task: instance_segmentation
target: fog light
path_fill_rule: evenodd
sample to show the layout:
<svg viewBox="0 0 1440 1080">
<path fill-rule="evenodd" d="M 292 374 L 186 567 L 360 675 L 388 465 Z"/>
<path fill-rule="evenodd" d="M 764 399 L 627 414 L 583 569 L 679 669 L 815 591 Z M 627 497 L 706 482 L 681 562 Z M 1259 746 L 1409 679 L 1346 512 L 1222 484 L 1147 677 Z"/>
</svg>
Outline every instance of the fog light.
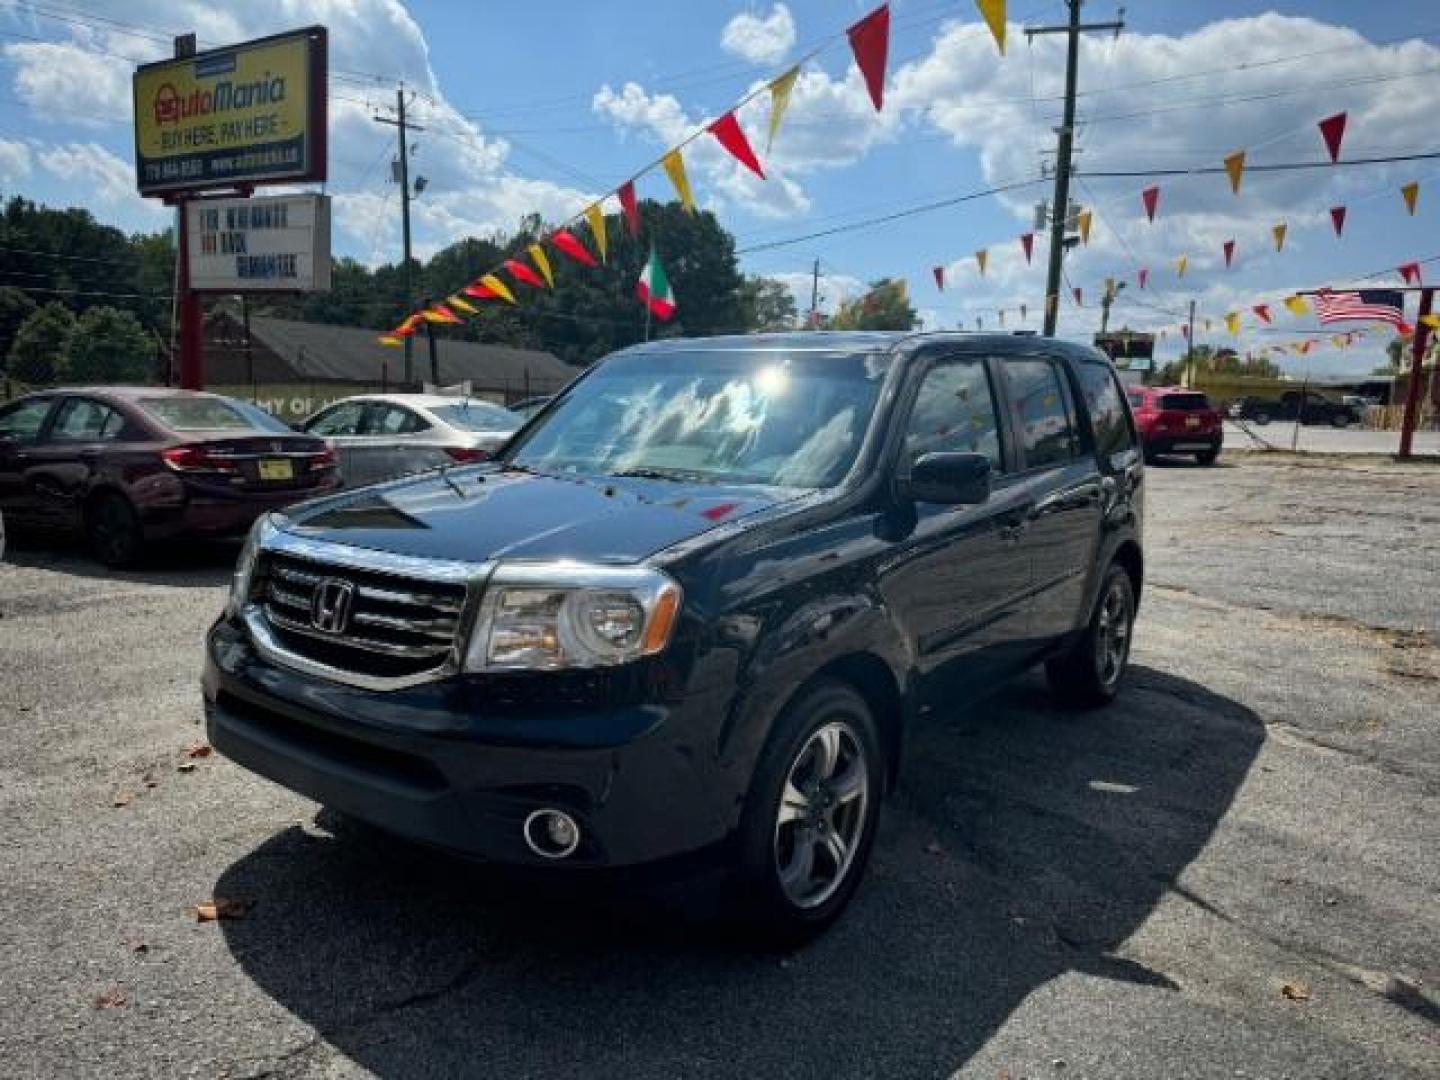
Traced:
<svg viewBox="0 0 1440 1080">
<path fill-rule="evenodd" d="M 580 828 L 572 817 L 560 810 L 547 808 L 532 812 L 526 819 L 523 828 L 524 839 L 532 852 L 547 859 L 561 859 L 569 856 L 577 849 L 580 839 Z"/>
</svg>

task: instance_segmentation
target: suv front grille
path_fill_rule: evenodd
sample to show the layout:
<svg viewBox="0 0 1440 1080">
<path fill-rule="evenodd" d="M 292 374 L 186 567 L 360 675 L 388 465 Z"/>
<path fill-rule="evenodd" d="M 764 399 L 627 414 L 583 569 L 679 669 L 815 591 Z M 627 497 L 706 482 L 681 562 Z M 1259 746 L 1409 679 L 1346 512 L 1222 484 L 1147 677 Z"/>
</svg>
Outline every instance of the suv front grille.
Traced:
<svg viewBox="0 0 1440 1080">
<path fill-rule="evenodd" d="M 423 674 L 446 665 L 458 638 L 466 600 L 466 586 L 456 581 L 435 581 L 328 564 L 276 552 L 266 552 L 260 557 L 253 594 L 272 633 L 288 651 L 338 670 L 382 678 L 403 678 Z"/>
</svg>

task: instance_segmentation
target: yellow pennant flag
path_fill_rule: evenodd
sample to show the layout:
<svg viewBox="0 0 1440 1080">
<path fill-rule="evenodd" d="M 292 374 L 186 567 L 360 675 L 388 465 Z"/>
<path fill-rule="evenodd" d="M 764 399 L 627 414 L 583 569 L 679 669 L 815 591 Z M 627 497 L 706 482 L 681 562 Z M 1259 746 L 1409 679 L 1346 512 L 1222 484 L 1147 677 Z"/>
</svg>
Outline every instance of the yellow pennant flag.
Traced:
<svg viewBox="0 0 1440 1080">
<path fill-rule="evenodd" d="M 985 274 L 988 258 L 988 252 L 985 250 L 980 250 L 974 253 L 979 269 L 979 271 L 982 276 Z"/>
<path fill-rule="evenodd" d="M 1440 315 L 1431 314 L 1420 317 L 1419 321 L 1430 329 L 1440 331 Z"/>
<path fill-rule="evenodd" d="M 554 281 L 552 268 L 542 246 L 538 243 L 528 246 L 528 252 L 549 287 L 554 288 Z"/>
<path fill-rule="evenodd" d="M 1093 217 L 1092 210 L 1086 209 L 1080 212 L 1077 216 L 1077 225 L 1082 243 L 1088 244 Z"/>
<path fill-rule="evenodd" d="M 788 106 L 791 93 L 800 73 L 800 65 L 795 66 L 769 83 L 771 104 L 766 149 L 766 153 L 768 157 L 783 116 Z"/>
<path fill-rule="evenodd" d="M 663 157 L 662 164 L 666 173 L 679 196 L 683 206 L 688 211 L 693 212 L 695 208 L 694 201 L 683 160 L 678 150 L 672 150 Z"/>
<path fill-rule="evenodd" d="M 1241 321 L 1239 314 L 1232 311 L 1226 315 L 1224 320 L 1228 331 L 1233 336 L 1238 335 Z"/>
<path fill-rule="evenodd" d="M 1402 186 L 1401 191 L 1404 198 L 1408 213 L 1413 216 L 1415 214 L 1418 200 L 1419 188 L 1418 182 L 1410 182 Z"/>
<path fill-rule="evenodd" d="M 585 214 L 593 238 L 600 255 L 602 262 L 606 261 L 608 240 L 605 215 L 599 203 L 595 203 L 586 209 Z"/>
<path fill-rule="evenodd" d="M 401 337 L 392 335 L 382 335 L 377 338 L 378 343 L 383 346 L 395 347 L 399 347 L 403 345 L 403 341 Z"/>
<path fill-rule="evenodd" d="M 1005 52 L 1006 22 L 1006 0 L 976 0 L 976 5 L 990 30 L 1002 56 Z"/>
<path fill-rule="evenodd" d="M 1224 158 L 1224 166 L 1228 175 L 1232 189 L 1232 193 L 1239 195 L 1246 155 L 1244 151 L 1238 151 Z"/>
<path fill-rule="evenodd" d="M 1303 316 L 1309 313 L 1309 307 L 1305 299 L 1297 294 L 1289 296 L 1283 301 L 1288 310 L 1293 314 L 1297 316 Z"/>
<path fill-rule="evenodd" d="M 490 290 L 497 296 L 512 304 L 517 303 L 507 285 L 494 274 L 487 274 L 479 279 L 479 283 Z"/>
<path fill-rule="evenodd" d="M 446 299 L 445 303 L 450 307 L 457 309 L 472 315 L 478 314 L 478 310 L 475 306 L 458 296 L 451 296 Z"/>
<path fill-rule="evenodd" d="M 1282 222 L 1275 225 L 1272 229 L 1272 234 L 1274 238 L 1275 246 L 1277 252 L 1283 249 L 1287 231 L 1287 227 L 1286 223 Z"/>
<path fill-rule="evenodd" d="M 1183 278 L 1188 267 L 1188 255 L 1182 255 L 1176 260 L 1177 276 Z"/>
</svg>

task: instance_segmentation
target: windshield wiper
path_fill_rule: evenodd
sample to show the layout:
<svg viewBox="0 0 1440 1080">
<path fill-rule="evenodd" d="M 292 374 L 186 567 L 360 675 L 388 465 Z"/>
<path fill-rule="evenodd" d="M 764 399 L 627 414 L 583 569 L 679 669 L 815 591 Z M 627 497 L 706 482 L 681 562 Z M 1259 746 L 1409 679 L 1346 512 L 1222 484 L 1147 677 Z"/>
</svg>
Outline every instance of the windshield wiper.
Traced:
<svg viewBox="0 0 1440 1080">
<path fill-rule="evenodd" d="M 625 478 L 653 479 L 677 482 L 713 482 L 713 478 L 707 474 L 695 471 L 654 467 L 637 467 L 615 471 L 609 475 Z"/>
</svg>

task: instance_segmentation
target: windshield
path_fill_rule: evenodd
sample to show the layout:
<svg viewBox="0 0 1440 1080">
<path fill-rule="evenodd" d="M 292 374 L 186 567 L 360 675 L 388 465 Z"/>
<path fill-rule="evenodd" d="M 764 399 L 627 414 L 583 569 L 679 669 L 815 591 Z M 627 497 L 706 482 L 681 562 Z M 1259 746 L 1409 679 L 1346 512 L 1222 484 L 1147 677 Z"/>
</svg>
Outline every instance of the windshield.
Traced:
<svg viewBox="0 0 1440 1080">
<path fill-rule="evenodd" d="M 268 422 L 263 422 L 248 409 L 242 411 L 242 403 L 219 397 L 159 397 L 141 399 L 138 404 L 150 415 L 171 431 L 264 430 L 268 431 L 289 430 L 256 407 L 253 411 L 265 416 Z"/>
<path fill-rule="evenodd" d="M 890 358 L 878 353 L 707 352 L 698 350 L 614 357 L 606 361 L 571 390 L 508 454 L 511 465 L 547 472 L 647 476 L 652 478 L 815 488 L 837 484 L 853 463 L 876 403 Z"/>
<path fill-rule="evenodd" d="M 471 400 L 450 405 L 430 407 L 429 411 L 449 425 L 472 431 L 496 431 L 509 432 L 518 429 L 522 421 L 522 417 L 500 406 L 488 402 Z"/>
</svg>

